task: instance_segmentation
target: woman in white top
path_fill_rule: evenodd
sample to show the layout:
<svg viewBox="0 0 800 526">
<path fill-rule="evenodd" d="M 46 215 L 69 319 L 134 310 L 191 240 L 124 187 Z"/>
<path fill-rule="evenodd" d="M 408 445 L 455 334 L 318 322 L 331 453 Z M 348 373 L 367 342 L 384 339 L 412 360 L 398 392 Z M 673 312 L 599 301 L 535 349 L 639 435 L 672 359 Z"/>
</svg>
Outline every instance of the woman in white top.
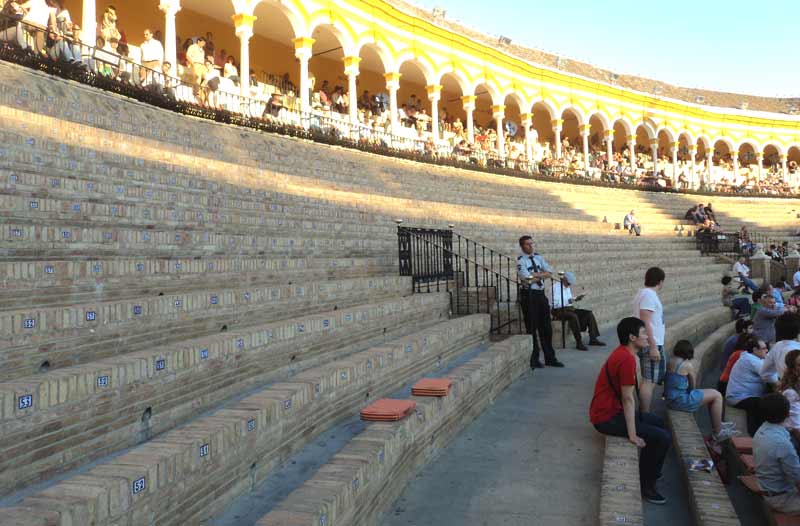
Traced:
<svg viewBox="0 0 800 526">
<path fill-rule="evenodd" d="M 789 431 L 796 449 L 800 450 L 800 350 L 792 350 L 785 357 L 786 368 L 778 388 L 790 403 L 790 415 L 785 424 Z"/>
<path fill-rule="evenodd" d="M 228 56 L 223 70 L 223 77 L 229 79 L 233 82 L 238 86 L 240 81 L 238 70 L 235 64 L 235 58 L 232 56 Z"/>
<path fill-rule="evenodd" d="M 22 21 L 26 25 L 26 29 L 31 39 L 35 44 L 35 50 L 38 52 L 45 52 L 46 30 L 56 31 L 56 27 L 55 8 L 46 0 L 28 0 L 20 6 L 26 13 Z"/>
<path fill-rule="evenodd" d="M 655 385 L 663 385 L 666 372 L 666 359 L 663 348 L 665 340 L 665 325 L 663 319 L 663 307 L 658 294 L 662 287 L 665 279 L 665 272 L 658 267 L 650 267 L 645 274 L 645 287 L 638 292 L 634 300 L 633 315 L 644 322 L 650 344 L 650 348 L 639 353 L 642 381 L 639 392 L 640 402 L 640 408 L 642 412 L 649 412 Z"/>
</svg>

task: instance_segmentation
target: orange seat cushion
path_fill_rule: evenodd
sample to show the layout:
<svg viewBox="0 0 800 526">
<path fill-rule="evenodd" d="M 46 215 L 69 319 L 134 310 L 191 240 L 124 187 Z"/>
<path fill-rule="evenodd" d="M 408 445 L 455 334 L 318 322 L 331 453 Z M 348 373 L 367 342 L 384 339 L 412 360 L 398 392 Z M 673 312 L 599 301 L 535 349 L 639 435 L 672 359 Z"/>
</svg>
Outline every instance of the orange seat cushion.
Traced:
<svg viewBox="0 0 800 526">
<path fill-rule="evenodd" d="M 745 475 L 739 477 L 740 482 L 749 490 L 754 493 L 760 495 L 764 492 L 761 488 L 755 475 Z"/>
<path fill-rule="evenodd" d="M 732 443 L 736 449 L 739 453 L 752 454 L 752 447 L 753 445 L 751 437 L 743 436 L 745 437 L 734 437 L 731 439 Z"/>
<path fill-rule="evenodd" d="M 447 396 L 452 385 L 452 380 L 445 378 L 424 378 L 417 382 L 412 388 L 412 394 L 416 396 L 439 396 L 437 397 Z"/>
<path fill-rule="evenodd" d="M 366 407 L 361 412 L 361 416 L 362 420 L 375 421 L 395 421 L 400 420 L 406 416 L 414 410 L 416 406 L 416 402 L 410 400 L 380 399 Z"/>
<path fill-rule="evenodd" d="M 755 473 L 755 466 L 754 459 L 753 455 L 747 454 L 741 454 L 740 458 L 745 467 L 749 473 Z"/>
</svg>

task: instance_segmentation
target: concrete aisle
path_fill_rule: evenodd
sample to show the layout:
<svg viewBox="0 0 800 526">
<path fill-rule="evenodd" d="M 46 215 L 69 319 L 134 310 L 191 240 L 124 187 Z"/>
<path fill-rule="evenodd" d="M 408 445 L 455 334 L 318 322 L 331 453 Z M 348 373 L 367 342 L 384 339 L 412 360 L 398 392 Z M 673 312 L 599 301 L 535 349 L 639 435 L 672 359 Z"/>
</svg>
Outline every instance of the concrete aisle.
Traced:
<svg viewBox="0 0 800 526">
<path fill-rule="evenodd" d="M 382 526 L 563 526 L 596 524 L 598 515 L 604 440 L 588 422 L 588 409 L 598 371 L 617 341 L 615 330 L 605 330 L 602 338 L 609 346 L 590 348 L 589 353 L 570 350 L 558 351 L 558 356 L 567 366 L 562 369 L 546 368 L 527 373 L 502 394 L 497 400 L 412 480 L 381 522 Z M 669 467 L 661 486 L 670 500 L 669 511 L 660 506 L 660 513 L 668 515 L 672 524 L 688 524 L 686 506 L 679 503 L 686 498 L 677 470 Z M 667 324 L 684 316 L 689 312 L 677 312 L 667 317 Z M 647 520 L 651 526 L 663 522 Z"/>
</svg>

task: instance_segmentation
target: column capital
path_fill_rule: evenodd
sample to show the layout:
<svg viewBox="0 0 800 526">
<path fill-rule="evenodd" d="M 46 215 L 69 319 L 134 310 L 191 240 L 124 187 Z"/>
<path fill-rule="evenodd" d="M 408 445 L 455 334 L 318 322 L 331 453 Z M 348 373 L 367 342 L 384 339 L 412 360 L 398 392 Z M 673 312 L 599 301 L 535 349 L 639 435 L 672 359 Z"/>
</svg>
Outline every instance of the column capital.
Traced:
<svg viewBox="0 0 800 526">
<path fill-rule="evenodd" d="M 631 135 L 627 136 L 627 142 L 630 143 L 635 143 L 637 139 L 637 136 L 635 135 Z"/>
<path fill-rule="evenodd" d="M 697 149 L 697 144 L 690 144 L 688 147 L 689 151 L 696 151 Z"/>
<path fill-rule="evenodd" d="M 555 119 L 551 120 L 551 125 L 552 125 L 554 129 L 561 129 L 563 125 L 563 119 Z"/>
<path fill-rule="evenodd" d="M 579 131 L 581 135 L 589 135 L 591 130 L 591 125 L 589 124 L 584 124 L 579 126 Z"/>
<path fill-rule="evenodd" d="M 657 138 L 653 138 L 649 140 L 649 143 L 652 148 L 653 146 L 658 147 L 659 143 L 659 139 Z"/>
<path fill-rule="evenodd" d="M 533 117 L 533 113 L 522 113 L 518 116 L 520 117 L 521 124 L 528 126 L 532 124 Z"/>
<path fill-rule="evenodd" d="M 257 19 L 257 17 L 253 15 L 249 15 L 245 13 L 239 13 L 232 15 L 231 19 L 232 17 L 237 34 L 241 28 L 248 28 L 251 30 L 253 29 L 254 23 Z"/>
<path fill-rule="evenodd" d="M 359 69 L 359 65 L 361 58 L 357 56 L 351 56 L 347 57 L 342 58 L 344 65 L 344 71 L 347 76 L 358 76 L 360 72 Z"/>
<path fill-rule="evenodd" d="M 387 89 L 392 90 L 399 90 L 401 73 L 397 72 L 393 72 L 391 73 L 385 73 L 384 77 L 386 81 Z"/>
<path fill-rule="evenodd" d="M 680 147 L 680 142 L 678 141 L 676 141 L 670 144 L 673 149 L 678 150 Z"/>
<path fill-rule="evenodd" d="M 475 104 L 477 97 L 478 96 L 472 95 L 461 96 L 462 103 L 466 105 L 467 104 Z"/>
<path fill-rule="evenodd" d="M 613 138 L 615 134 L 615 131 L 612 129 L 608 129 L 610 130 L 604 130 L 604 136 L 608 138 L 611 137 Z"/>
<path fill-rule="evenodd" d="M 504 105 L 493 105 L 491 109 L 492 109 L 492 114 L 495 119 L 500 118 L 504 118 L 505 116 L 505 112 L 506 106 Z"/>
<path fill-rule="evenodd" d="M 312 49 L 315 39 L 307 37 L 299 37 L 291 40 L 295 47 L 295 56 L 300 59 L 303 60 L 303 59 L 307 60 L 311 58 Z"/>
<path fill-rule="evenodd" d="M 730 154 L 732 159 L 735 160 L 739 159 L 738 158 L 738 152 L 731 152 Z"/>
<path fill-rule="evenodd" d="M 783 153 L 785 154 L 780 154 L 780 156 L 779 157 L 782 162 L 786 162 L 788 159 L 788 154 Z"/>
<path fill-rule="evenodd" d="M 439 101 L 443 87 L 444 86 L 436 84 L 426 86 L 426 90 L 428 95 L 429 100 L 433 101 L 435 100 Z"/>
<path fill-rule="evenodd" d="M 160 0 L 158 8 L 167 16 L 175 16 L 181 9 L 180 0 Z"/>
<path fill-rule="evenodd" d="M 758 160 L 762 160 L 764 155 L 763 152 L 757 152 L 756 155 L 756 157 Z"/>
</svg>

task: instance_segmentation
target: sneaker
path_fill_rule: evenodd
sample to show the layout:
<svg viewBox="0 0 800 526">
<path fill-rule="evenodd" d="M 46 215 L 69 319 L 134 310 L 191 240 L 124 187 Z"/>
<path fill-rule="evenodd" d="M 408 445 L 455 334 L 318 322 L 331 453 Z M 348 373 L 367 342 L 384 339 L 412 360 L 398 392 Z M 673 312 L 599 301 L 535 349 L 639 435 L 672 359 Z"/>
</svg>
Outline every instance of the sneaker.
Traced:
<svg viewBox="0 0 800 526">
<path fill-rule="evenodd" d="M 735 429 L 736 425 L 734 422 L 728 422 L 722 421 L 721 424 L 721 428 L 724 429 Z"/>
<path fill-rule="evenodd" d="M 553 367 L 564 367 L 564 364 L 557 360 L 549 362 L 546 361 L 545 364 L 546 366 Z"/>
<path fill-rule="evenodd" d="M 719 433 L 712 433 L 712 438 L 715 442 L 719 443 L 723 442 L 741 434 L 738 430 L 728 427 L 724 427 L 720 429 Z"/>
<path fill-rule="evenodd" d="M 648 489 L 642 489 L 642 498 L 648 502 L 653 504 L 662 505 L 666 503 L 667 499 L 663 496 L 654 488 Z"/>
</svg>

